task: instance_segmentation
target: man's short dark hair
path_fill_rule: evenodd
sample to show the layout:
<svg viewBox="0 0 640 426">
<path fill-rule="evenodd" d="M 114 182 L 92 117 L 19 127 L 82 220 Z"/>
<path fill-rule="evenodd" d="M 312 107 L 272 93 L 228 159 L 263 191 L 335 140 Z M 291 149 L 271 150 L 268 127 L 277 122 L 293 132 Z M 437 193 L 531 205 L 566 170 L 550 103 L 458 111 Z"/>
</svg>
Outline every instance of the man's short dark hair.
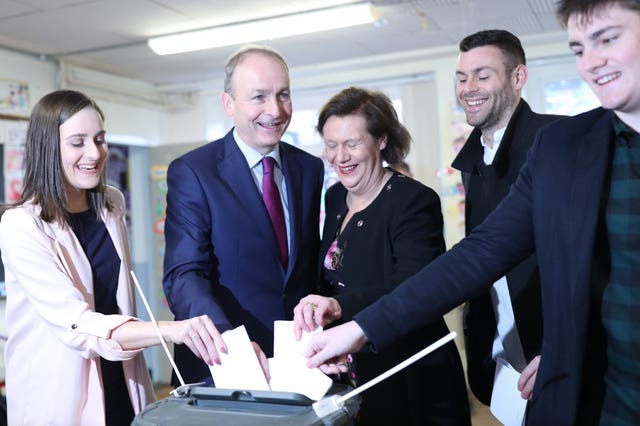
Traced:
<svg viewBox="0 0 640 426">
<path fill-rule="evenodd" d="M 508 72 L 512 71 L 519 65 L 526 65 L 526 57 L 520 41 L 515 35 L 505 30 L 495 29 L 490 30 L 485 30 L 477 32 L 466 37 L 460 42 L 459 47 L 460 52 L 467 52 L 475 48 L 486 46 L 496 46 L 502 53 L 505 60 L 505 67 Z"/>
<path fill-rule="evenodd" d="M 623 8 L 638 12 L 640 12 L 640 1 L 636 0 L 558 0 L 556 7 L 556 14 L 562 25 L 566 27 L 570 17 L 574 15 L 578 16 L 583 20 L 587 20 L 595 13 L 609 6 L 617 5 Z"/>
</svg>

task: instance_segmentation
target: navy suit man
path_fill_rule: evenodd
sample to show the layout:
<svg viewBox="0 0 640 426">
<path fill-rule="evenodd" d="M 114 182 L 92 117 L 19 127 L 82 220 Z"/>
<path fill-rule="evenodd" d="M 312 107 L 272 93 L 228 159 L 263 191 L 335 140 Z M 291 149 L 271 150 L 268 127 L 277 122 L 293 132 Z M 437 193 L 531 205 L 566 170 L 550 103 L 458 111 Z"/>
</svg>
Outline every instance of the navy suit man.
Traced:
<svg viewBox="0 0 640 426">
<path fill-rule="evenodd" d="M 640 9 L 637 1 L 611 0 L 559 0 L 558 14 L 567 26 L 570 47 L 575 55 L 578 71 L 599 99 L 603 107 L 572 117 L 558 120 L 540 130 L 521 171 L 509 194 L 492 214 L 464 240 L 385 296 L 356 315 L 353 321 L 314 336 L 307 350 L 311 367 L 329 361 L 338 362 L 341 354 L 357 350 L 369 341 L 377 351 L 465 300 L 487 291 L 487 282 L 498 278 L 536 250 L 541 279 L 544 328 L 540 362 L 536 373 L 528 377 L 524 370 L 518 384 L 524 398 L 530 398 L 526 420 L 528 425 L 640 425 L 640 363 L 637 358 L 640 345 L 640 199 Z M 339 364 L 327 364 L 322 367 L 327 372 L 340 370 Z"/>
<path fill-rule="evenodd" d="M 293 308 L 299 299 L 308 293 L 316 279 L 316 260 L 319 241 L 319 208 L 324 171 L 322 160 L 281 141 L 292 113 L 288 67 L 283 57 L 272 49 L 260 46 L 247 46 L 232 56 L 225 67 L 225 84 L 222 102 L 225 112 L 233 119 L 235 127 L 223 138 L 196 149 L 173 161 L 169 167 L 165 233 L 166 245 L 163 286 L 170 307 L 177 320 L 207 313 L 221 332 L 244 324 L 251 339 L 269 356 L 273 353 L 273 320 L 292 319 Z M 207 365 L 180 346 L 175 347 L 176 362 L 186 382 L 212 381 Z M 275 180 L 277 202 L 281 203 L 280 228 L 272 221 L 264 196 L 267 191 L 262 177 L 271 173 Z M 263 157 L 271 157 L 272 172 L 263 163 Z"/>
<path fill-rule="evenodd" d="M 527 79 L 526 56 L 519 39 L 510 32 L 503 30 L 485 30 L 467 36 L 461 41 L 456 74 L 456 95 L 465 112 L 467 121 L 474 129 L 451 166 L 461 171 L 465 193 L 465 231 L 467 235 L 485 219 L 506 196 L 524 162 L 538 129 L 560 117 L 535 113 L 520 96 Z M 470 387 L 476 397 L 486 405 L 490 405 L 494 384 L 495 359 L 500 358 L 520 372 L 539 355 L 542 339 L 542 312 L 539 273 L 535 255 L 531 255 L 494 283 L 490 290 L 471 300 L 465 305 L 464 324 L 467 371 Z M 504 391 L 518 392 L 515 387 Z"/>
</svg>

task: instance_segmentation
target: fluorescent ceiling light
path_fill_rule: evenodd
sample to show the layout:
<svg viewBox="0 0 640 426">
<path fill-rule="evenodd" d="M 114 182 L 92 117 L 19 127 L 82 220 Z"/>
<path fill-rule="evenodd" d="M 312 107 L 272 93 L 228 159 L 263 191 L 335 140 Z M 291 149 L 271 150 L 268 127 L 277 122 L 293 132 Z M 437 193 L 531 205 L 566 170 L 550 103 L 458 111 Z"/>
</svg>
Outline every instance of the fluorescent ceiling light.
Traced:
<svg viewBox="0 0 640 426">
<path fill-rule="evenodd" d="M 312 11 L 236 24 L 158 37 L 150 39 L 148 43 L 152 50 L 159 55 L 165 55 L 266 40 L 323 31 L 374 22 L 372 6 L 368 3 L 360 3 L 351 5 Z"/>
</svg>

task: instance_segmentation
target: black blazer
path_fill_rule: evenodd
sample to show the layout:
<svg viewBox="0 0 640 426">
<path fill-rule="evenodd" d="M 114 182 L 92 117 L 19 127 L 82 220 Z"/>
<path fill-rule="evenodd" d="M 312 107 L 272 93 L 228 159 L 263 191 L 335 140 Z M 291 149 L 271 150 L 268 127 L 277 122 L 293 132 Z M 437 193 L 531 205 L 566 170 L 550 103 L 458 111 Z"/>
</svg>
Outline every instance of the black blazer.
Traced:
<svg viewBox="0 0 640 426">
<path fill-rule="evenodd" d="M 486 291 L 492 283 L 536 250 L 541 278 L 544 326 L 541 360 L 528 410 L 528 425 L 572 425 L 576 423 L 583 381 L 585 353 L 593 348 L 586 347 L 590 315 L 590 284 L 600 201 L 610 159 L 610 148 L 613 138 L 612 111 L 598 108 L 576 116 L 558 120 L 540 130 L 528 155 L 527 160 L 509 194 L 493 213 L 465 239 L 400 285 L 389 295 L 383 297 L 355 316 L 355 320 L 362 328 L 372 344 L 379 348 L 387 347 L 394 341 L 438 317 L 460 303 Z"/>
<path fill-rule="evenodd" d="M 301 298 L 310 292 L 316 279 L 316 264 L 319 242 L 319 209 L 324 171 L 322 160 L 281 141 L 280 152 L 287 191 L 290 227 L 290 255 L 286 271 L 281 264 L 276 237 L 265 206 L 245 158 L 235 142 L 231 130 L 224 138 L 202 146 L 174 160 L 169 166 L 167 179 L 168 185 L 165 231 L 166 244 L 163 286 L 171 310 L 178 320 L 205 314 L 209 315 L 220 331 L 245 325 L 250 338 L 258 343 L 269 357 L 273 352 L 273 320 L 292 319 L 294 307 Z M 175 345 L 176 361 L 186 381 L 192 382 L 211 377 L 208 367 L 184 345 Z"/>
<path fill-rule="evenodd" d="M 341 306 L 344 321 L 351 320 L 354 314 L 389 292 L 398 284 L 445 251 L 442 233 L 443 223 L 439 198 L 433 190 L 406 176 L 395 172 L 375 200 L 363 211 L 355 213 L 340 235 L 339 246 L 343 248 L 342 267 L 339 271 L 340 284 L 321 280 L 320 293 L 337 299 Z M 465 381 L 461 363 L 455 344 L 451 343 L 444 348 L 366 392 L 360 411 L 360 424 L 401 424 L 405 425 L 440 424 L 469 425 L 469 415 Z M 361 384 L 371 379 L 417 352 L 430 343 L 447 334 L 448 328 L 441 317 L 420 328 L 380 354 L 361 353 L 354 355 L 356 370 Z M 324 277 L 322 265 L 329 246 L 333 242 L 347 210 L 346 201 L 347 191 L 340 182 L 328 189 L 326 196 L 326 215 L 320 252 L 320 276 Z"/>
<path fill-rule="evenodd" d="M 484 150 L 480 142 L 481 132 L 478 128 L 473 130 L 462 149 L 452 163 L 452 167 L 461 171 L 465 194 L 465 230 L 467 235 L 489 215 L 506 196 L 524 162 L 538 129 L 562 116 L 535 114 L 524 100 L 520 101 L 508 124 L 492 165 L 485 165 L 483 161 Z M 470 387 L 476 397 L 486 405 L 490 404 L 494 378 L 495 366 L 492 356 L 493 345 L 497 323 L 489 291 L 471 300 L 465 305 L 464 326 L 468 378 Z M 540 352 L 542 337 L 542 313 L 539 274 L 535 255 L 531 255 L 506 274 L 516 327 L 527 363 Z M 519 372 L 526 366 L 514 359 L 507 359 Z"/>
</svg>

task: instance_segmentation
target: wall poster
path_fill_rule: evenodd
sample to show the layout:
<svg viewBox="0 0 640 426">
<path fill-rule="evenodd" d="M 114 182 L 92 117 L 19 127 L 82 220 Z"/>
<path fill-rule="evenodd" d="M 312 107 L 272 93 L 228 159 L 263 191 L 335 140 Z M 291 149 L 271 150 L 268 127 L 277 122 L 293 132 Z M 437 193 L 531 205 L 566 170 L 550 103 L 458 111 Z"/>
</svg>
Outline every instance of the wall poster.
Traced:
<svg viewBox="0 0 640 426">
<path fill-rule="evenodd" d="M 16 81 L 0 79 L 0 118 L 5 115 L 7 119 L 11 117 L 28 118 L 30 111 L 30 105 L 29 88 L 27 83 Z"/>
</svg>

